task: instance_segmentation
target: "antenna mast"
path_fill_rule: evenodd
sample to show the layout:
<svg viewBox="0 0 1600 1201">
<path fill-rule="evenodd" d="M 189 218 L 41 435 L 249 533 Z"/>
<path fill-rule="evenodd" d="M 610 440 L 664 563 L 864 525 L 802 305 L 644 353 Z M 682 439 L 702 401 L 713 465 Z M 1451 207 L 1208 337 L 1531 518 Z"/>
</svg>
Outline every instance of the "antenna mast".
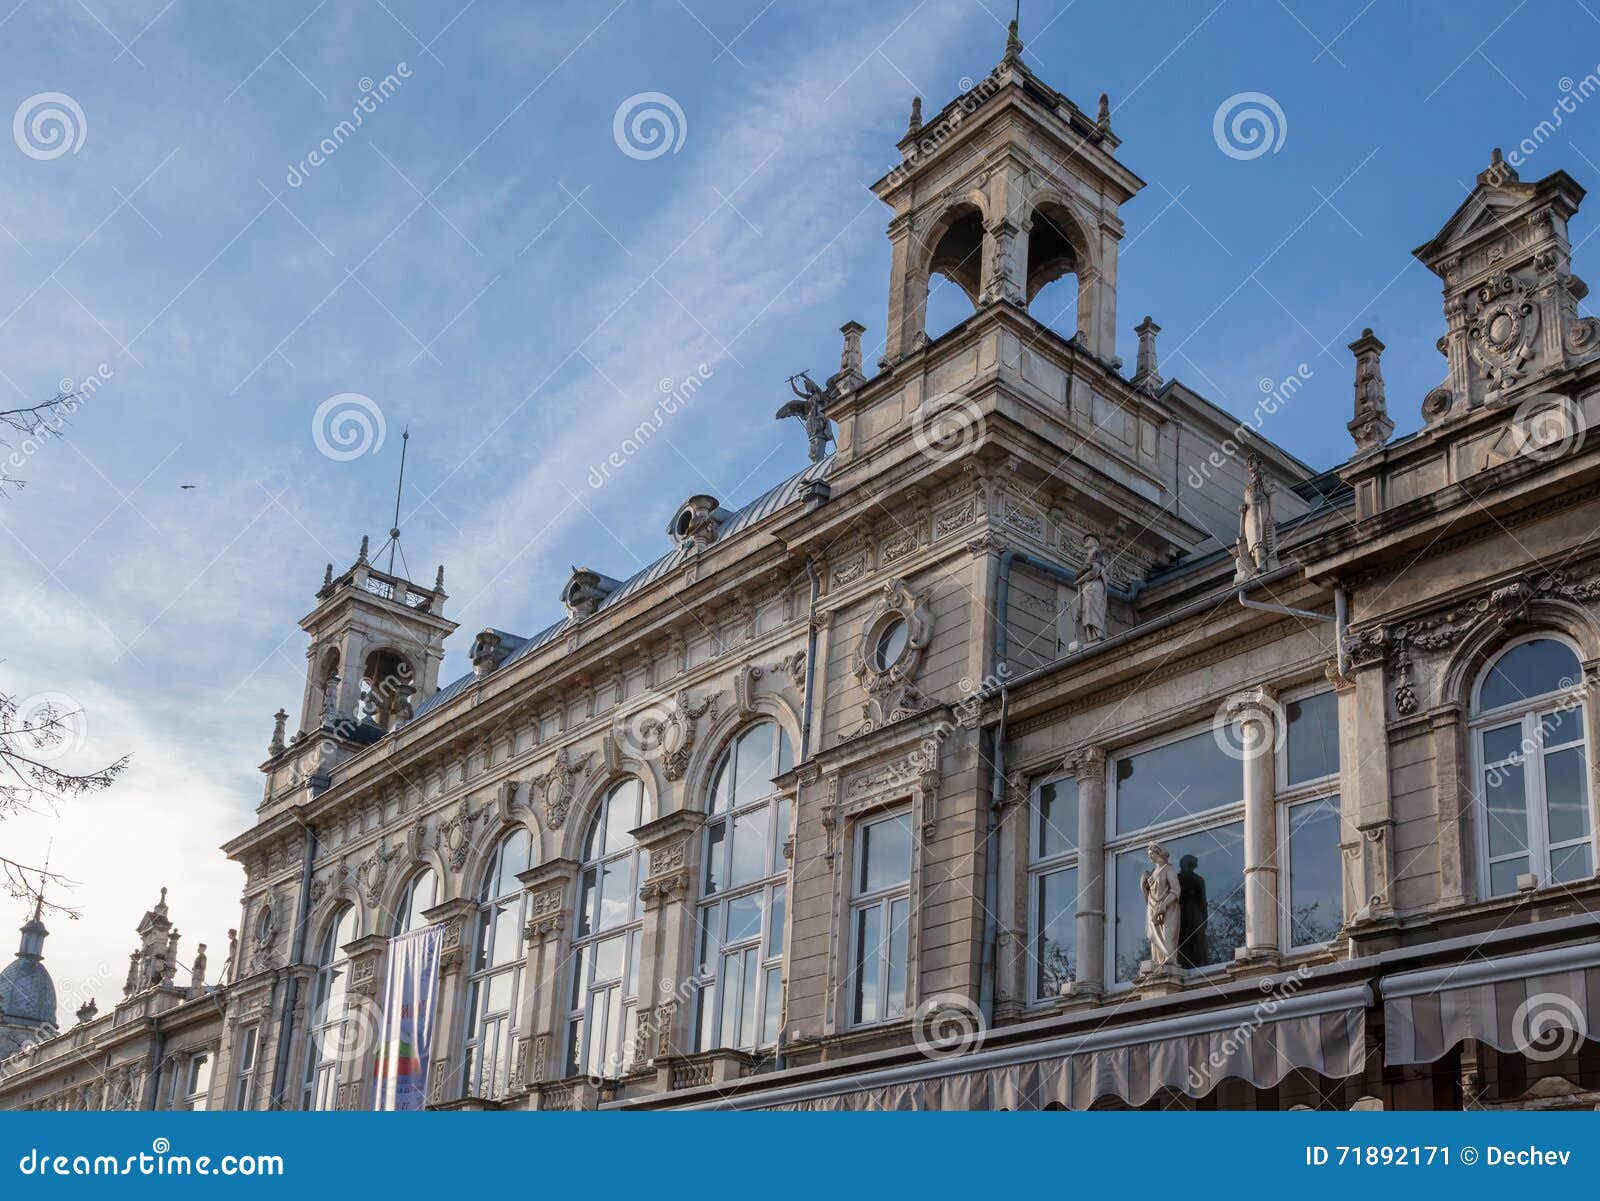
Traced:
<svg viewBox="0 0 1600 1201">
<path fill-rule="evenodd" d="M 398 524 L 403 491 L 404 472 L 409 439 L 409 429 L 407 425 L 402 434 L 402 452 L 399 469 L 392 527 L 389 533 L 389 555 L 387 568 L 388 574 L 393 575 L 395 556 L 399 548 L 400 530 Z M 406 565 L 402 551 L 401 556 L 402 565 Z M 409 575 L 409 566 L 405 567 Z"/>
</svg>

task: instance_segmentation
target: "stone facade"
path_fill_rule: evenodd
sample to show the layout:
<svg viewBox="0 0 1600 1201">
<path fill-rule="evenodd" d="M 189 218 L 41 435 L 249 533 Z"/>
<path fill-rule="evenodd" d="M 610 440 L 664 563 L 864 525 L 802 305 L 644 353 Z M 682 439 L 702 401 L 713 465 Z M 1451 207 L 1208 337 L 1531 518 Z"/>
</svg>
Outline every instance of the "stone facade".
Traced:
<svg viewBox="0 0 1600 1201">
<path fill-rule="evenodd" d="M 1105 104 L 1091 117 L 1024 67 L 1014 32 L 996 71 L 927 121 L 916 105 L 898 166 L 874 187 L 892 213 L 887 355 L 867 379 L 853 321 L 825 395 L 835 449 L 740 510 L 694 496 L 676 511 L 666 556 L 625 582 L 579 568 L 560 592 L 567 617 L 532 637 L 485 629 L 473 639 L 470 674 L 439 689 L 446 593 L 377 570 L 365 554 L 316 594 L 298 732 L 278 720 L 257 822 L 224 848 L 247 872 L 238 946 L 221 987 L 174 995 L 153 1022 L 167 1055 L 201 1044 L 214 1056 L 209 1105 L 369 1107 L 373 1029 L 391 936 L 419 920 L 445 927 L 429 1100 L 439 1108 L 1017 1106 L 1354 1107 L 1594 1105 L 1600 1059 L 1583 1023 L 1559 1056 L 1467 1025 L 1424 1030 L 1419 974 L 1488 959 L 1563 992 L 1548 964 L 1587 973 L 1595 931 L 1595 664 L 1600 661 L 1600 454 L 1583 435 L 1600 414 L 1600 344 L 1571 263 L 1567 227 L 1584 193 L 1564 172 L 1526 185 L 1497 158 L 1438 236 L 1414 252 L 1443 282 L 1447 376 L 1422 402 L 1422 431 L 1393 441 L 1377 336 L 1353 341 L 1352 458 L 1316 473 L 1176 379 L 1162 379 L 1148 316 L 1131 376 L 1114 356 L 1120 208 L 1143 184 L 1119 159 Z M 1492 771 L 1545 762 L 1544 809 L 1513 814 L 1484 768 L 1483 681 L 1520 644 L 1577 662 L 1548 704 L 1574 720 Z M 151 1073 L 150 1035 L 87 1023 L 5 1064 L 0 1104 L 83 1107 L 83 1071 Z M 1147 938 L 1138 881 L 1158 838 L 1178 850 L 1184 931 L 1170 957 Z M 1040 287 L 1068 273 L 1079 281 L 1076 336 L 1063 338 L 1027 311 Z M 933 341 L 922 330 L 929 279 L 952 279 L 975 304 L 972 317 Z M 715 898 L 744 886 L 759 939 L 734 922 Z M 331 1020 L 349 1046 L 333 1056 L 310 1045 Z M 170 984 L 145 980 L 127 1003 L 155 1006 Z M 1172 786 L 1141 822 L 1148 775 Z M 746 794 L 729 764 L 764 764 Z M 346 1001 L 332 1016 L 322 1001 L 336 976 Z"/>
</svg>

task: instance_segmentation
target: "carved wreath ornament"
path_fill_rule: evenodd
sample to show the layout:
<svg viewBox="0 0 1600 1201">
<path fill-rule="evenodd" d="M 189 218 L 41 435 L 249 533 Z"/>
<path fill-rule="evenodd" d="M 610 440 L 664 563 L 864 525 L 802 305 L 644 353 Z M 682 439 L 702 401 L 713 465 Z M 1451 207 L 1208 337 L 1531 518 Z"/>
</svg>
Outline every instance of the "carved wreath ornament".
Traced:
<svg viewBox="0 0 1600 1201">
<path fill-rule="evenodd" d="M 1468 343 L 1472 355 L 1497 391 L 1512 387 L 1521 379 L 1525 365 L 1533 356 L 1533 345 L 1538 327 L 1538 311 L 1525 284 L 1509 273 L 1495 274 L 1478 289 L 1468 329 Z"/>
<path fill-rule="evenodd" d="M 867 616 L 851 667 L 869 695 L 863 706 L 863 723 L 856 733 L 865 734 L 921 710 L 927 704 L 914 682 L 932 635 L 933 619 L 927 592 L 913 593 L 904 579 L 894 578 L 885 583 Z M 905 622 L 906 634 L 905 646 L 891 663 L 878 660 L 879 643 L 885 633 L 897 619 Z"/>
</svg>

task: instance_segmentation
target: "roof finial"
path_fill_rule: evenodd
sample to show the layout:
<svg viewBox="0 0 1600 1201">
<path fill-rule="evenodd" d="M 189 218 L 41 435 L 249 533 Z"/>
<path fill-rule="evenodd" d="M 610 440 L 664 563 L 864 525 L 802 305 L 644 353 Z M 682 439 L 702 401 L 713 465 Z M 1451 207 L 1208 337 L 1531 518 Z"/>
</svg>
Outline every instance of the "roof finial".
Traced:
<svg viewBox="0 0 1600 1201">
<path fill-rule="evenodd" d="M 361 540 L 357 563 L 364 564 L 368 562 L 369 544 L 369 536 L 363 535 Z"/>
<path fill-rule="evenodd" d="M 1009 22 L 1005 56 L 1005 61 L 1016 61 L 1020 59 L 1024 46 L 1019 35 L 1020 11 L 1020 4 L 1021 0 L 1017 0 L 1014 18 Z"/>
<path fill-rule="evenodd" d="M 1109 95 L 1104 92 L 1100 94 L 1097 118 L 1097 127 L 1103 135 L 1111 133 Z"/>
<path fill-rule="evenodd" d="M 922 97 L 914 96 L 912 100 L 907 130 L 907 137 L 913 136 L 920 132 L 922 125 Z"/>
<path fill-rule="evenodd" d="M 442 593 L 444 589 L 444 566 L 441 562 L 438 566 L 434 588 L 435 593 Z"/>
</svg>

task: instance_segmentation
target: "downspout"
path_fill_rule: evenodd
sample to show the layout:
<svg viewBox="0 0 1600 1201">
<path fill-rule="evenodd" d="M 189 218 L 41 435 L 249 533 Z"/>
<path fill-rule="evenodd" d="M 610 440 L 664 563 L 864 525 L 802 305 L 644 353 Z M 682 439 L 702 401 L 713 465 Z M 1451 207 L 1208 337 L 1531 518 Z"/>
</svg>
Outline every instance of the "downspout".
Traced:
<svg viewBox="0 0 1600 1201">
<path fill-rule="evenodd" d="M 151 1049 L 143 1109 L 149 1112 L 156 1111 L 159 1103 L 163 1056 L 166 1039 L 164 1030 L 160 1027 L 160 1018 L 151 1019 L 156 1027 Z"/>
<path fill-rule="evenodd" d="M 280 1089 L 286 1072 L 293 1039 L 293 1016 L 298 1002 L 299 978 L 292 969 L 300 964 L 304 956 L 309 916 L 311 876 L 317 848 L 315 828 L 307 822 L 304 827 L 306 833 L 295 929 L 289 963 L 290 973 L 279 1025 L 279 1038 L 270 1095 L 276 1108 L 285 1109 Z"/>
<path fill-rule="evenodd" d="M 984 920 L 979 1007 L 986 1026 L 993 1026 L 997 970 L 999 864 L 997 851 L 999 820 L 1004 792 L 1006 733 L 1009 699 L 1006 677 L 1008 626 L 1006 619 L 1009 601 L 1009 579 L 1011 563 L 1019 554 L 1008 547 L 999 554 L 995 602 L 995 640 L 991 655 L 994 676 L 1000 683 L 1000 711 L 990 747 L 992 774 L 985 835 Z"/>
</svg>

